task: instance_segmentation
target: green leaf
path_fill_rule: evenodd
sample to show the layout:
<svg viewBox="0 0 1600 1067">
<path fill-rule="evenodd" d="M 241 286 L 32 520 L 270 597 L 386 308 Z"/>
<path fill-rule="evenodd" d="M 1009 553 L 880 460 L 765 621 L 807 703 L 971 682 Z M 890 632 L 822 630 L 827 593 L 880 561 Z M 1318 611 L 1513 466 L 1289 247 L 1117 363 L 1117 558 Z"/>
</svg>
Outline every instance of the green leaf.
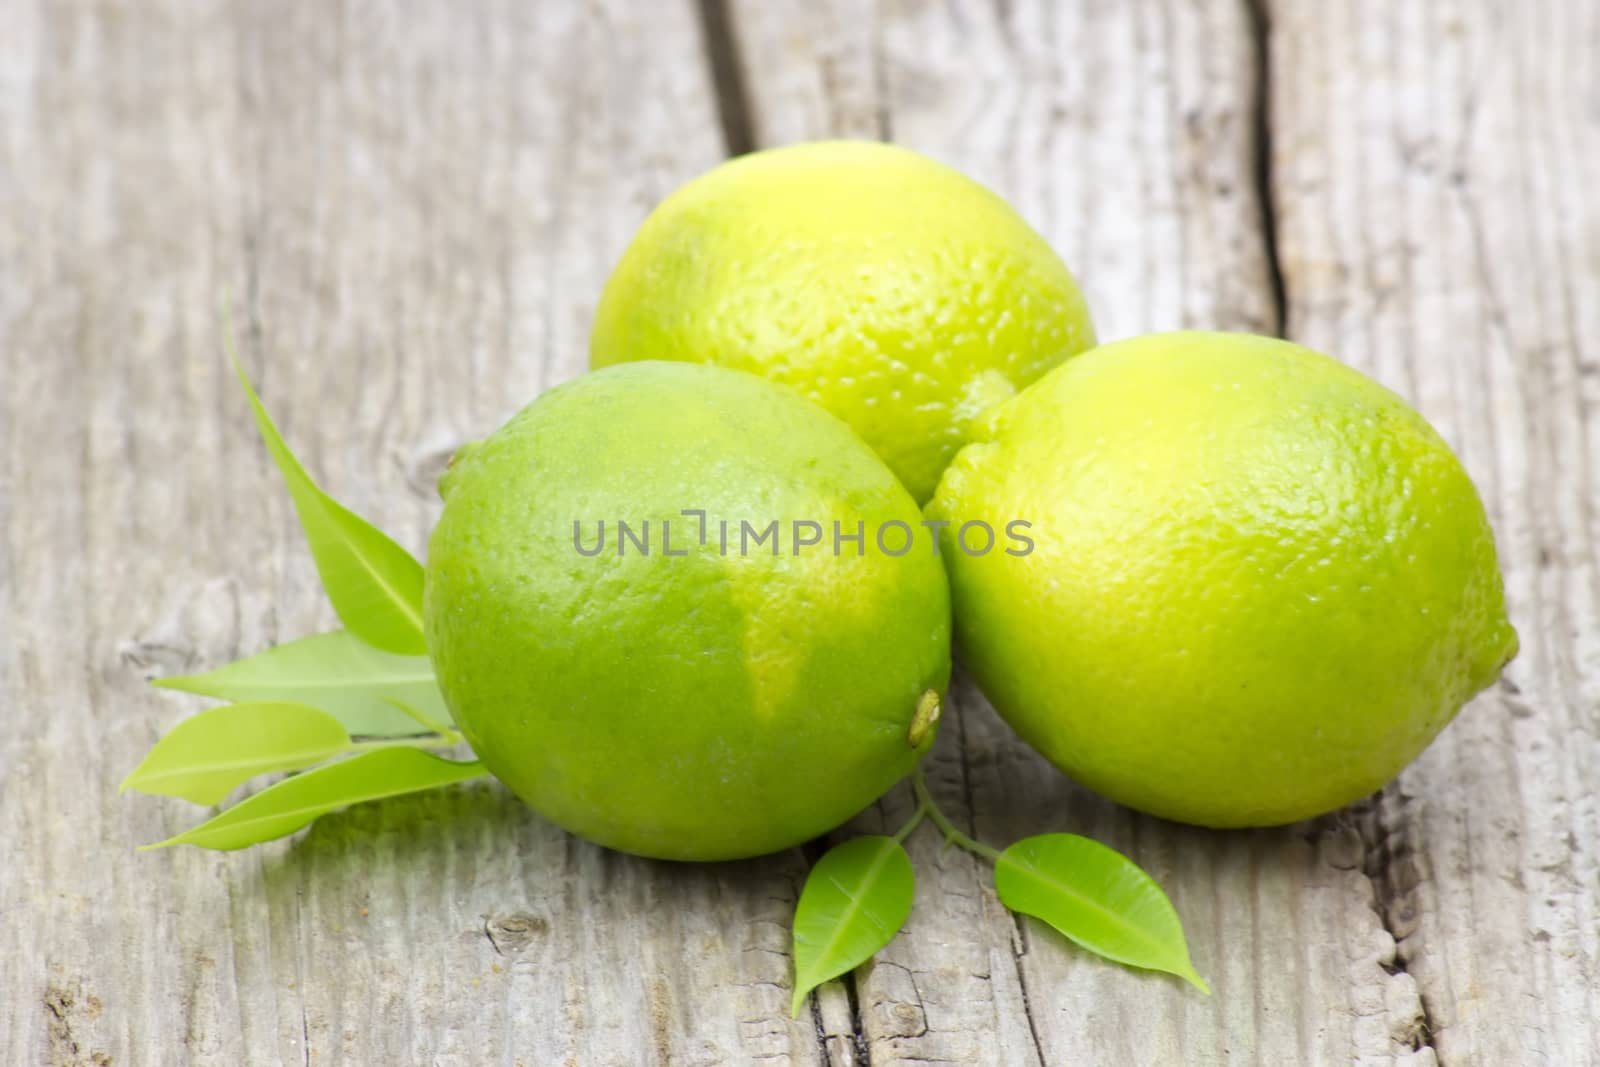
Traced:
<svg viewBox="0 0 1600 1067">
<path fill-rule="evenodd" d="M 380 749 L 287 778 L 249 797 L 210 820 L 165 841 L 141 847 L 140 851 L 184 844 L 220 850 L 234 850 L 291 834 L 324 814 L 357 803 L 428 790 L 469 780 L 487 773 L 481 763 L 447 760 L 416 749 L 396 747 Z"/>
<path fill-rule="evenodd" d="M 1056 833 L 1025 838 L 1004 851 L 996 863 L 996 888 L 1000 901 L 1013 910 L 1039 918 L 1084 948 L 1117 962 L 1178 975 L 1209 995 L 1210 990 L 1191 963 L 1179 917 L 1164 892 L 1143 870 L 1113 849 L 1079 835 Z"/>
<path fill-rule="evenodd" d="M 796 972 L 792 1009 L 797 1017 L 809 992 L 819 985 L 854 969 L 891 941 L 910 914 L 915 889 L 912 862 L 899 842 L 890 837 L 871 835 L 848 840 L 825 853 L 811 869 L 798 902 L 794 923 L 794 953 Z"/>
<path fill-rule="evenodd" d="M 312 705 L 334 715 L 352 735 L 389 736 L 416 733 L 421 721 L 448 725 L 452 719 L 437 685 L 430 661 L 426 657 L 397 655 L 377 649 L 345 630 L 295 640 L 203 674 L 158 679 L 153 685 L 233 701 L 290 701 Z"/>
<path fill-rule="evenodd" d="M 303 768 L 340 754 L 352 744 L 348 733 L 335 718 L 316 708 L 294 703 L 250 703 L 211 708 L 183 721 L 166 734 L 122 783 L 119 792 L 132 788 L 146 793 L 179 797 L 201 805 L 215 805 L 238 786 L 255 775 Z"/>
<path fill-rule="evenodd" d="M 402 655 L 421 655 L 426 653 L 422 624 L 423 571 L 418 561 L 380 530 L 333 500 L 313 482 L 283 440 L 235 356 L 234 364 L 263 438 L 285 480 L 317 566 L 325 591 L 344 626 L 363 640 L 380 649 Z"/>
</svg>

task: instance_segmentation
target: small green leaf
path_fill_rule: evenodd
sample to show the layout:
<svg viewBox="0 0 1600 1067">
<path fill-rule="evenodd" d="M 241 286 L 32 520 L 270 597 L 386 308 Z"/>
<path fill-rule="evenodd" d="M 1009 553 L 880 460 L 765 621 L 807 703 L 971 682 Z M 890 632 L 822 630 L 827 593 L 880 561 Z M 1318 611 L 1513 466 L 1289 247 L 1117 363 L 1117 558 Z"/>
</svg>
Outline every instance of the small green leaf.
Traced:
<svg viewBox="0 0 1600 1067">
<path fill-rule="evenodd" d="M 145 793 L 181 797 L 199 805 L 217 804 L 238 785 L 259 774 L 303 768 L 338 755 L 350 746 L 351 739 L 337 719 L 316 708 L 295 703 L 248 703 L 213 708 L 186 719 L 166 734 L 122 783 L 119 792 L 132 788 Z"/>
<path fill-rule="evenodd" d="M 1079 835 L 1056 833 L 1026 838 L 1007 848 L 996 863 L 996 887 L 999 898 L 1009 909 L 1039 918 L 1081 946 L 1116 962 L 1178 975 L 1209 995 L 1210 990 L 1191 963 L 1180 919 L 1164 892 L 1143 870 L 1115 850 Z"/>
<path fill-rule="evenodd" d="M 427 657 L 403 656 L 379 650 L 345 630 L 298 639 L 200 675 L 169 677 L 153 682 L 156 686 L 234 701 L 291 701 L 319 707 L 336 717 L 352 735 L 391 736 L 416 733 L 421 720 L 433 724 L 429 729 L 452 722 Z"/>
<path fill-rule="evenodd" d="M 235 850 L 290 834 L 314 821 L 318 816 L 353 804 L 442 787 L 475 778 L 486 773 L 482 763 L 445 760 L 414 748 L 384 748 L 296 775 L 268 787 L 204 823 L 163 842 L 142 846 L 142 850 L 185 844 L 220 850 Z"/>
<path fill-rule="evenodd" d="M 809 992 L 819 985 L 854 969 L 891 941 L 910 913 L 914 892 L 914 874 L 910 859 L 899 842 L 889 837 L 872 835 L 848 840 L 825 853 L 811 869 L 798 902 L 794 922 L 794 953 L 796 972 L 792 1009 L 797 1017 Z"/>
<path fill-rule="evenodd" d="M 285 480 L 327 594 L 344 626 L 363 640 L 384 651 L 404 655 L 425 655 L 421 609 L 424 579 L 421 565 L 408 552 L 364 519 L 340 505 L 317 486 L 287 447 L 235 356 L 235 369 L 249 400 L 259 431 Z"/>
</svg>

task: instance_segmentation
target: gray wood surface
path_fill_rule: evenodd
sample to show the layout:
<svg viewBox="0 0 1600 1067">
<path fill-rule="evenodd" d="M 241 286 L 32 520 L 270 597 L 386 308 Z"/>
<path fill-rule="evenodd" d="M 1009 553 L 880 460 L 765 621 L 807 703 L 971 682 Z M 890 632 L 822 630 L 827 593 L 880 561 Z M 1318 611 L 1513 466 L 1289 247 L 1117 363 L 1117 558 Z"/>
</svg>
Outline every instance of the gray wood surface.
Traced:
<svg viewBox="0 0 1600 1067">
<path fill-rule="evenodd" d="M 1431 1046 L 1445 1064 L 1577 1064 L 1600 1059 L 1600 652 L 1597 499 L 1600 489 L 1600 161 L 1600 4 L 1558 3 L 1363 3 L 1273 6 L 1273 190 L 1290 335 L 1340 355 L 1413 400 L 1455 447 L 1481 487 L 1496 529 L 1522 651 L 1497 688 L 1476 701 L 1381 799 L 1368 840 L 1385 923 L 1401 942 L 1398 960 L 1420 984 Z"/>
<path fill-rule="evenodd" d="M 1600 407 L 1600 9 L 1585 0 L 1243 3 L 1239 0 L 690 2 L 254 3 L 0 0 L 0 723 L 0 1061 L 9 1064 L 1428 1063 L 1598 1063 L 1600 675 L 1596 412 Z M 1137 816 L 1073 787 L 1018 743 L 965 682 L 929 772 L 946 808 L 992 843 L 1043 830 L 1082 831 L 1128 852 L 1170 889 L 1215 997 L 1098 962 L 998 907 L 982 867 L 919 834 L 917 910 L 881 960 L 789 1021 L 787 928 L 806 853 L 716 867 L 651 863 L 608 853 L 554 831 L 492 783 L 327 816 L 298 840 L 233 854 L 131 851 L 193 819 L 184 804 L 116 795 L 115 784 L 160 733 L 199 703 L 142 684 L 333 625 L 292 514 L 218 354 L 217 298 L 232 293 L 248 364 L 287 435 L 329 490 L 419 551 L 437 509 L 431 482 L 452 450 L 584 366 L 588 319 L 607 269 L 656 199 L 735 149 L 836 135 L 891 138 L 960 166 L 1009 197 L 1080 273 L 1104 338 L 1188 325 L 1282 332 L 1352 361 L 1416 402 L 1456 446 L 1485 493 L 1500 540 L 1523 655 L 1392 788 L 1352 810 L 1284 830 L 1217 835 Z M 843 832 L 897 823 L 909 804 L 897 791 Z"/>
</svg>

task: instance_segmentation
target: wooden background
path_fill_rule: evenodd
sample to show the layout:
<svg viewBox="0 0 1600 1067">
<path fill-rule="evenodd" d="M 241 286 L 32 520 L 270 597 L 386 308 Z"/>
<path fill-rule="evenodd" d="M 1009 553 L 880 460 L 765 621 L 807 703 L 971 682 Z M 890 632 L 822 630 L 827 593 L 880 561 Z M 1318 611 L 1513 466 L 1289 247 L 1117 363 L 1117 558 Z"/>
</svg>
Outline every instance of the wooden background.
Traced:
<svg viewBox="0 0 1600 1067">
<path fill-rule="evenodd" d="M 1382 1064 L 1580 1065 L 1600 1062 L 1600 573 L 1600 5 L 1587 0 L 882 0 L 555 0 L 454 3 L 0 0 L 0 1060 L 8 1064 Z M 438 506 L 431 483 L 450 451 L 585 365 L 587 325 L 604 276 L 642 216 L 666 192 L 734 151 L 825 135 L 891 138 L 961 167 L 1009 197 L 1079 272 L 1105 339 L 1184 325 L 1274 331 L 1342 356 L 1413 400 L 1457 448 L 1484 492 L 1499 537 L 1522 655 L 1396 784 L 1353 810 L 1279 831 L 1216 834 L 1137 816 L 1076 789 L 1018 743 L 967 686 L 930 766 L 941 802 L 992 843 L 1047 829 L 1083 831 L 1130 853 L 1170 890 L 1215 997 L 1098 962 L 996 905 L 985 869 L 919 834 L 917 910 L 877 963 L 789 1020 L 787 925 L 808 858 L 800 851 L 739 865 L 675 866 L 612 855 L 556 832 L 491 783 L 329 816 L 298 841 L 233 854 L 132 851 L 195 818 L 181 802 L 115 796 L 115 783 L 195 701 L 143 685 L 332 625 L 288 504 L 219 352 L 218 293 L 234 293 L 248 364 L 288 437 L 332 492 L 419 551 Z M 862 829 L 897 821 L 908 807 L 902 791 L 857 820 Z"/>
</svg>

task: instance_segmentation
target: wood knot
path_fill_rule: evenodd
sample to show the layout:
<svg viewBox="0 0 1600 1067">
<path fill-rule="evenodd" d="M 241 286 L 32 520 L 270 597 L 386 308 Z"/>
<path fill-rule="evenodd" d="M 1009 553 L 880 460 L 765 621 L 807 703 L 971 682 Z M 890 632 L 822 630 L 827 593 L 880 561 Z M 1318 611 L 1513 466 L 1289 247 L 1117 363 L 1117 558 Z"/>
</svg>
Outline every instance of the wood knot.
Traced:
<svg viewBox="0 0 1600 1067">
<path fill-rule="evenodd" d="M 41 1001 L 46 1016 L 51 1062 L 80 1067 L 109 1067 L 113 1060 L 103 1051 L 83 1048 L 84 1042 L 78 1032 L 82 1024 L 91 1023 L 102 1015 L 103 1005 L 98 997 L 84 989 L 81 980 L 66 981 L 56 980 L 49 984 Z"/>
<path fill-rule="evenodd" d="M 404 464 L 407 486 L 414 494 L 422 499 L 430 501 L 440 498 L 440 479 L 453 464 L 465 445 L 458 439 L 453 438 L 420 450 L 409 458 Z"/>
<path fill-rule="evenodd" d="M 150 639 L 135 639 L 122 641 L 117 649 L 120 660 L 142 676 L 145 681 L 168 675 L 184 673 L 195 660 L 195 652 L 184 643 Z"/>
<path fill-rule="evenodd" d="M 516 913 L 511 915 L 486 917 L 484 933 L 496 953 L 503 956 L 517 954 L 525 950 L 530 944 L 547 933 L 549 928 L 548 921 L 542 917 L 526 913 Z"/>
</svg>

